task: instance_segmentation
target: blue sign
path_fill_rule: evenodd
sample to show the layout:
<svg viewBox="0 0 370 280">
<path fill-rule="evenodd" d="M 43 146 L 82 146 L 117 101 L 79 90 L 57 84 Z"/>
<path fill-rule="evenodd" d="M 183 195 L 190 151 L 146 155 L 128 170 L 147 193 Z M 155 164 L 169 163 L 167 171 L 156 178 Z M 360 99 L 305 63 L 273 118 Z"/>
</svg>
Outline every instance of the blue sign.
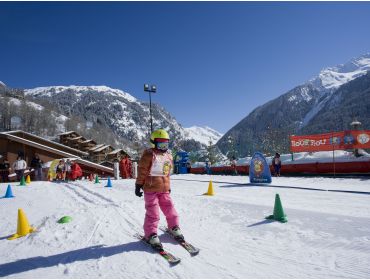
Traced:
<svg viewBox="0 0 370 280">
<path fill-rule="evenodd" d="M 250 163 L 249 172 L 250 183 L 270 183 L 272 182 L 270 169 L 265 158 L 262 153 L 256 151 L 252 158 Z"/>
<path fill-rule="evenodd" d="M 346 145 L 350 145 L 354 144 L 354 137 L 350 134 L 346 135 L 344 137 L 344 144 Z"/>
<path fill-rule="evenodd" d="M 331 145 L 340 145 L 341 141 L 341 138 L 339 137 L 334 136 L 336 137 L 330 137 L 329 140 Z"/>
<path fill-rule="evenodd" d="M 180 151 L 176 154 L 174 162 L 175 166 L 175 173 L 178 174 L 187 174 L 187 166 L 189 158 L 188 153 L 183 151 Z"/>
</svg>

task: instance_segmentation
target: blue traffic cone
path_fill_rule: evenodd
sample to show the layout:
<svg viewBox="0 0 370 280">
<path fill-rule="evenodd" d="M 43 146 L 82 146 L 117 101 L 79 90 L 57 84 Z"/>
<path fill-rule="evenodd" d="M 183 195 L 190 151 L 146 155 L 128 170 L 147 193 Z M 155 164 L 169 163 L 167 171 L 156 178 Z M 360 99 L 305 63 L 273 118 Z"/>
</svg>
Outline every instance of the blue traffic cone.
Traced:
<svg viewBox="0 0 370 280">
<path fill-rule="evenodd" d="M 108 177 L 108 181 L 106 186 L 104 187 L 112 187 L 112 185 L 110 177 Z"/>
<path fill-rule="evenodd" d="M 10 184 L 8 184 L 8 185 L 5 196 L 3 197 L 6 198 L 13 198 L 14 196 L 12 192 L 12 190 Z"/>
</svg>

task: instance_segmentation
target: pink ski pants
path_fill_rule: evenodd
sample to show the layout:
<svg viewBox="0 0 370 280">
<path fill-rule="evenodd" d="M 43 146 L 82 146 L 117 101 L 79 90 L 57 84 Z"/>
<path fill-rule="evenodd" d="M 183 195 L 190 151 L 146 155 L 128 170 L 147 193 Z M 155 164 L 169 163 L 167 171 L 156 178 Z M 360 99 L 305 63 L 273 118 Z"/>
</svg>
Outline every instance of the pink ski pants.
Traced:
<svg viewBox="0 0 370 280">
<path fill-rule="evenodd" d="M 157 229 L 160 218 L 159 208 L 161 209 L 166 218 L 168 228 L 172 229 L 175 226 L 179 226 L 179 218 L 175 208 L 169 192 L 162 193 L 160 192 L 144 192 L 144 197 L 146 212 L 144 223 L 144 233 L 147 238 L 153 233 L 157 234 Z"/>
</svg>

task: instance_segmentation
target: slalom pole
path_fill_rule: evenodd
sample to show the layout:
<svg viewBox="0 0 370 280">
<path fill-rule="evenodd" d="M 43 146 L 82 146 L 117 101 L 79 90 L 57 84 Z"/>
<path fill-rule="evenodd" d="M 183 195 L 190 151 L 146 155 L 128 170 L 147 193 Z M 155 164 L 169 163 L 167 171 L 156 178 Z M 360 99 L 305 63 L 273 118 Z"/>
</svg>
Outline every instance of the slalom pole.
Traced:
<svg viewBox="0 0 370 280">
<path fill-rule="evenodd" d="M 332 140 L 333 154 L 333 175 L 335 179 L 335 152 L 334 143 L 333 138 L 334 140 L 333 135 L 333 131 L 332 134 Z"/>
</svg>

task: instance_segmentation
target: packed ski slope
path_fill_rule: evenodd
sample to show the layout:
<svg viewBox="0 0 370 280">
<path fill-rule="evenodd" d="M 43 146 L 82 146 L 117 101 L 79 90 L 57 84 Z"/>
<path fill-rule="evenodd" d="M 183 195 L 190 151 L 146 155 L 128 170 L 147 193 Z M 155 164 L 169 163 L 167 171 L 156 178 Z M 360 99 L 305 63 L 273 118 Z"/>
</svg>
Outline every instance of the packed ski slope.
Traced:
<svg viewBox="0 0 370 280">
<path fill-rule="evenodd" d="M 182 260 L 177 266 L 171 266 L 161 257 L 132 236 L 141 231 L 145 212 L 143 199 L 134 196 L 134 180 L 112 180 L 113 188 L 105 188 L 106 180 L 98 184 L 88 181 L 81 181 L 68 183 L 34 182 L 25 187 L 12 184 L 14 198 L 0 198 L 0 277 L 9 278 L 370 278 L 370 179 L 354 178 L 290 177 L 273 178 L 273 183 L 268 186 L 249 185 L 248 176 L 172 175 L 172 196 L 180 216 L 181 226 L 186 239 L 201 249 L 199 255 L 192 257 L 181 247 L 159 231 L 163 246 Z M 22 238 L 10 241 L 5 238 L 17 231 L 17 208 L 22 208 L 27 216 L 29 223 L 37 228 L 37 232 Z M 272 214 L 276 192 L 280 196 L 288 222 L 284 224 L 265 220 L 265 216 Z M 72 216 L 72 222 L 58 225 L 57 220 L 66 215 Z M 212 179 L 215 196 L 204 196 Z M 0 187 L 0 196 L 4 195 L 8 184 L 2 183 Z M 166 225 L 162 215 L 160 225 Z"/>
</svg>

